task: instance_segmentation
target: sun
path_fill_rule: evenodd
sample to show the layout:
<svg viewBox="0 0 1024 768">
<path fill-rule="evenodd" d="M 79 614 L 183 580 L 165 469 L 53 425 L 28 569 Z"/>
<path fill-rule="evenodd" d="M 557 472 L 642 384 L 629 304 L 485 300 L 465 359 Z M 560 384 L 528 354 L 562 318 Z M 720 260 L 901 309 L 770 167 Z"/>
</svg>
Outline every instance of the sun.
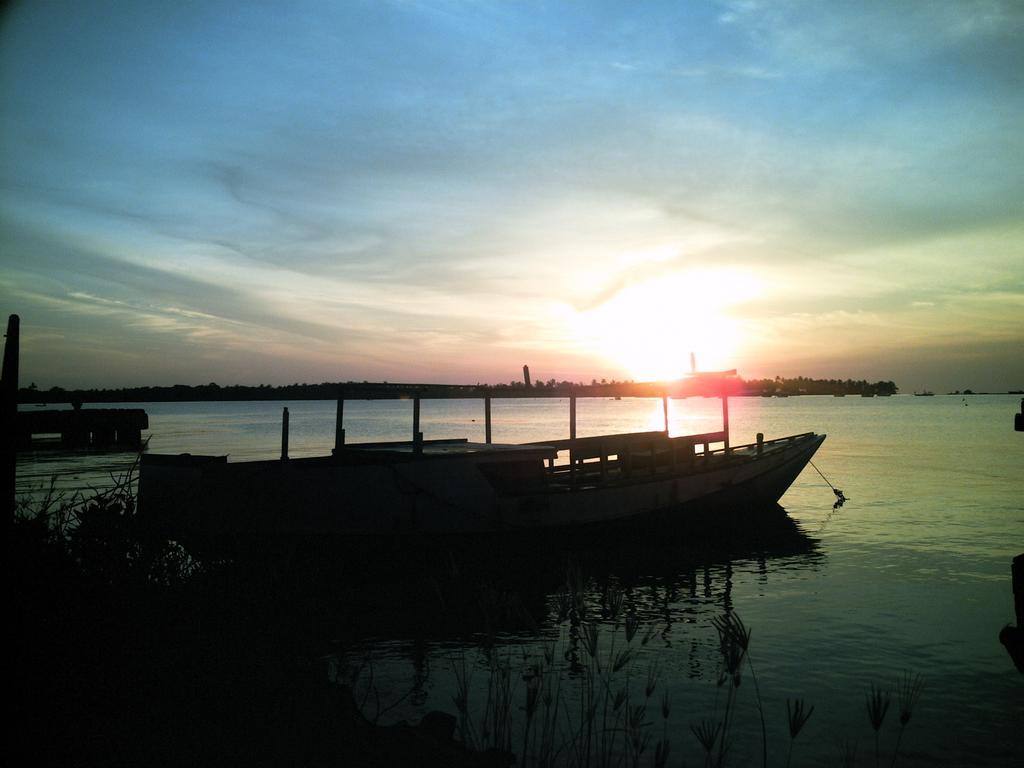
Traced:
<svg viewBox="0 0 1024 768">
<path fill-rule="evenodd" d="M 578 342 L 589 351 L 626 370 L 633 379 L 642 381 L 678 379 L 691 370 L 690 355 L 694 355 L 700 370 L 713 370 L 731 367 L 741 340 L 740 325 L 727 312 L 728 307 L 749 298 L 757 292 L 753 281 L 745 275 L 723 270 L 688 270 L 660 276 L 625 286 L 601 304 L 583 311 L 570 310 L 570 324 Z"/>
</svg>

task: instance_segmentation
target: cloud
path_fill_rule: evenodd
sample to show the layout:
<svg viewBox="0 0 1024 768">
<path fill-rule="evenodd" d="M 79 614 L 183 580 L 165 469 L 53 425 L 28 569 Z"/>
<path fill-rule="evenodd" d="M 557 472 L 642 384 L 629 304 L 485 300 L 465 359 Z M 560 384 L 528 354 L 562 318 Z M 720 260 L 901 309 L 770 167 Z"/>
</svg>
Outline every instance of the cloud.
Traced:
<svg viewBox="0 0 1024 768">
<path fill-rule="evenodd" d="M 773 80 L 781 77 L 780 73 L 756 66 L 744 66 L 714 65 L 708 66 L 682 68 L 673 70 L 674 74 L 689 78 L 703 78 L 717 80 L 722 80 L 748 78 L 756 80 Z"/>
<path fill-rule="evenodd" d="M 280 371 L 268 351 L 304 370 L 327 371 L 343 362 L 371 371 L 398 370 L 412 357 L 505 371 L 497 356 L 536 352 L 594 367 L 554 321 L 553 306 L 594 307 L 633 283 L 660 280 L 696 266 L 747 272 L 772 291 L 729 310 L 752 326 L 793 315 L 884 333 L 884 319 L 916 331 L 953 308 L 972 333 L 1005 328 L 1019 285 L 1021 172 L 1021 12 L 1007 3 L 830 4 L 750 1 L 713 7 L 671 3 L 634 8 L 309 3 L 289 14 L 267 5 L 241 14 L 234 4 L 65 7 L 22 4 L 0 35 L 0 129 L 9 139 L 0 153 L 0 277 L 5 297 L 40 309 L 45 327 L 87 332 L 115 344 L 118 326 L 184 367 L 198 354 L 230 360 L 231 371 Z"/>
<path fill-rule="evenodd" d="M 1024 16 L 1020 4 L 1007 0 L 979 0 L 975 2 L 936 2 L 917 0 L 895 4 L 878 0 L 854 3 L 819 3 L 812 0 L 798 0 L 764 3 L 742 0 L 723 3 L 725 10 L 719 18 L 722 23 L 742 28 L 756 44 L 778 61 L 797 68 L 813 67 L 818 73 L 850 68 L 876 69 L 882 61 L 911 61 L 956 49 L 966 56 L 983 60 L 992 54 L 973 47 L 976 41 L 1012 41 L 1024 25 Z"/>
</svg>

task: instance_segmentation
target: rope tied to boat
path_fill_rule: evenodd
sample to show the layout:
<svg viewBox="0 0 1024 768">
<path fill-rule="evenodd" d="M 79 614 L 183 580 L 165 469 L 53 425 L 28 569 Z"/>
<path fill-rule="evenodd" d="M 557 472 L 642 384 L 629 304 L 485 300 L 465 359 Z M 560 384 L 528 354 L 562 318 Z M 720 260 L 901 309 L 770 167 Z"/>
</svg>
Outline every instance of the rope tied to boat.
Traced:
<svg viewBox="0 0 1024 768">
<path fill-rule="evenodd" d="M 833 509 L 837 509 L 843 505 L 847 499 L 842 490 L 837 488 L 833 485 L 819 468 L 812 461 L 807 462 L 813 467 L 832 490 L 836 497 L 836 501 L 833 506 Z"/>
</svg>

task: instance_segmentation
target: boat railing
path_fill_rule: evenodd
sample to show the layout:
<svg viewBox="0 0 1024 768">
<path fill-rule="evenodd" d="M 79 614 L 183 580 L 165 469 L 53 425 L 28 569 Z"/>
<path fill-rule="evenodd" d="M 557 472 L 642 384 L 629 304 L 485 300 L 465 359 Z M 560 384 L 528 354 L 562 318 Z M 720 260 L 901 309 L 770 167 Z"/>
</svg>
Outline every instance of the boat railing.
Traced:
<svg viewBox="0 0 1024 768">
<path fill-rule="evenodd" d="M 758 438 L 755 442 L 737 446 L 732 446 L 728 448 L 728 453 L 732 454 L 747 453 L 752 451 L 759 455 L 761 455 L 766 447 L 779 446 L 815 435 L 812 431 L 793 435 L 785 436 L 765 441 L 759 432 Z M 727 449 L 715 449 L 709 453 L 714 454 L 725 453 Z"/>
<path fill-rule="evenodd" d="M 663 430 L 652 432 L 615 434 L 547 441 L 540 443 L 568 453 L 568 463 L 557 464 L 549 458 L 547 468 L 550 481 L 577 484 L 605 483 L 610 479 L 688 471 L 701 462 L 720 462 L 736 455 L 753 453 L 758 456 L 782 446 L 814 434 L 809 432 L 737 446 L 729 446 L 726 442 L 727 432 L 721 431 L 669 437 Z M 715 444 L 722 444 L 717 448 L 711 448 Z"/>
<path fill-rule="evenodd" d="M 568 475 L 573 479 L 597 475 L 603 483 L 612 475 L 630 477 L 636 472 L 656 473 L 659 467 L 679 468 L 692 466 L 694 462 L 713 453 L 711 446 L 717 442 L 726 445 L 727 432 L 719 431 L 670 437 L 662 430 L 648 432 L 613 434 L 543 441 L 535 444 L 549 446 L 568 453 L 568 463 L 556 464 L 554 459 L 548 459 L 547 469 L 552 479 Z"/>
</svg>

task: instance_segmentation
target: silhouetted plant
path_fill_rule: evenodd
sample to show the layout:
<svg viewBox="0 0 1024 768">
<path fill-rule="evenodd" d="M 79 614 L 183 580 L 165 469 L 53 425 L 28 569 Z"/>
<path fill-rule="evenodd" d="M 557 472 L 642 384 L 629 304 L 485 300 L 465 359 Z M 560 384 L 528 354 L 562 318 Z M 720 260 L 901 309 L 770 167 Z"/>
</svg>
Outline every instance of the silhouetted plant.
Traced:
<svg viewBox="0 0 1024 768">
<path fill-rule="evenodd" d="M 597 658 L 598 636 L 598 629 L 596 624 L 591 623 L 589 624 L 584 624 L 582 628 L 582 638 L 586 650 L 592 660 Z"/>
<path fill-rule="evenodd" d="M 69 495 L 56 489 L 55 478 L 41 496 L 20 498 L 16 506 L 13 522 L 15 536 L 43 544 L 74 567 L 80 576 L 109 587 L 153 585 L 167 586 L 184 583 L 202 572 L 204 567 L 180 543 L 153 536 L 139 526 L 137 518 L 136 474 L 139 458 L 119 476 L 111 475 L 109 487 Z"/>
<path fill-rule="evenodd" d="M 691 725 L 691 730 L 705 752 L 705 766 L 710 766 L 713 751 L 718 738 L 722 731 L 723 725 L 722 721 L 714 721 L 706 719 L 702 719 L 698 725 Z"/>
<path fill-rule="evenodd" d="M 866 695 L 866 707 L 869 720 L 875 736 L 876 767 L 880 762 L 879 732 L 883 724 L 891 702 L 891 693 L 871 682 L 870 691 Z"/>
<path fill-rule="evenodd" d="M 655 768 L 664 768 L 667 761 L 671 746 L 668 737 L 668 720 L 671 710 L 670 698 L 667 689 L 662 691 L 661 704 L 660 710 L 662 715 L 663 727 L 662 739 L 657 744 L 655 750 Z"/>
<path fill-rule="evenodd" d="M 657 664 L 651 664 L 648 668 L 645 689 L 645 698 L 649 699 L 656 688 L 659 675 Z"/>
<path fill-rule="evenodd" d="M 730 613 L 713 618 L 712 623 L 718 633 L 719 639 L 719 647 L 723 663 L 723 672 L 726 678 L 731 680 L 734 687 L 739 687 L 741 680 L 741 668 L 746 650 L 749 646 L 750 634 L 736 615 Z M 719 684 L 725 683 L 723 678 Z"/>
<path fill-rule="evenodd" d="M 735 703 L 736 689 L 740 687 L 742 663 L 746 660 L 754 682 L 756 702 L 760 718 L 762 733 L 762 755 L 763 765 L 767 765 L 767 732 L 757 678 L 748 652 L 753 631 L 748 629 L 737 614 L 730 612 L 717 617 L 711 621 L 719 636 L 719 648 L 722 659 L 722 666 L 718 681 L 719 687 L 731 679 L 732 684 L 727 694 L 723 724 L 723 730 L 719 744 L 718 766 L 724 764 L 728 746 L 728 737 Z"/>
<path fill-rule="evenodd" d="M 787 697 L 786 702 L 790 740 L 790 746 L 787 761 L 787 766 L 791 765 L 791 760 L 796 737 L 809 719 L 813 712 L 814 708 L 805 709 L 805 702 L 801 699 L 791 700 Z"/>
<path fill-rule="evenodd" d="M 608 632 L 592 621 L 577 628 L 563 627 L 558 640 L 542 643 L 537 651 L 524 655 L 521 674 L 511 654 L 502 654 L 490 646 L 480 650 L 487 670 L 482 708 L 475 709 L 470 699 L 473 688 L 464 655 L 454 667 L 456 689 L 452 700 L 458 712 L 459 731 L 465 744 L 472 749 L 494 749 L 523 766 L 566 766 L 570 768 L 652 765 L 665 768 L 672 753 L 668 722 L 671 710 L 668 690 L 660 689 L 660 706 L 650 704 L 660 685 L 660 671 L 655 663 L 639 674 L 635 669 L 642 646 L 634 640 L 644 631 L 639 626 L 627 632 L 620 623 Z M 731 732 L 738 716 L 737 700 L 744 660 L 748 661 L 752 633 L 734 613 L 712 620 L 718 634 L 721 671 L 718 688 L 725 687 L 724 713 L 720 708 L 689 727 L 704 754 L 704 766 L 725 766 L 732 756 Z M 876 765 L 881 761 L 879 736 L 894 698 L 898 697 L 901 729 L 910 722 L 923 685 L 921 677 L 907 673 L 901 679 L 895 693 L 874 683 L 865 694 L 866 711 L 875 736 Z M 789 739 L 786 766 L 791 765 L 797 736 L 802 733 L 816 708 L 801 698 L 786 699 Z M 568 696 L 563 682 L 564 670 L 555 667 L 557 659 L 571 659 L 572 695 Z M 856 761 L 856 745 L 844 741 L 838 764 L 853 766 Z M 579 653 L 558 652 L 562 643 L 579 647 Z M 662 734 L 655 732 L 658 711 L 662 719 Z M 897 737 L 893 765 L 901 742 Z M 520 754 L 512 756 L 513 742 Z M 763 742 L 765 761 L 768 746 Z"/>
<path fill-rule="evenodd" d="M 625 635 L 627 643 L 631 643 L 639 626 L 639 621 L 634 611 L 630 611 L 627 615 L 624 623 Z"/>
<path fill-rule="evenodd" d="M 896 691 L 899 708 L 899 720 L 900 726 L 890 766 L 894 766 L 896 761 L 904 730 L 911 718 L 924 684 L 923 678 L 918 674 L 912 674 L 906 670 L 897 683 Z"/>
<path fill-rule="evenodd" d="M 612 668 L 612 672 L 615 673 L 619 672 L 627 666 L 633 657 L 633 653 L 631 649 L 627 648 L 618 652 L 613 659 Z"/>
<path fill-rule="evenodd" d="M 841 739 L 838 747 L 839 755 L 839 760 L 841 768 L 852 768 L 856 764 L 857 746 L 857 742 L 845 739 Z"/>
<path fill-rule="evenodd" d="M 664 768 L 670 753 L 671 743 L 666 739 L 664 738 L 656 744 L 654 762 L 655 768 Z"/>
</svg>

